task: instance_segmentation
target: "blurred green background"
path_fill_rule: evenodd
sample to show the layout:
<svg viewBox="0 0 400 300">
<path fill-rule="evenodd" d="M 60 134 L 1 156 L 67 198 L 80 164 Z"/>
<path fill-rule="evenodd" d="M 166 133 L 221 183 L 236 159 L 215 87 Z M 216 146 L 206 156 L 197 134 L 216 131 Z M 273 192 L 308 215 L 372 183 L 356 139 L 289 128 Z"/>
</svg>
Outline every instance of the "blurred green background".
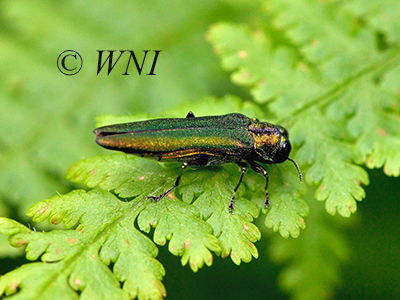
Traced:
<svg viewBox="0 0 400 300">
<path fill-rule="evenodd" d="M 205 35 L 212 24 L 222 21 L 248 24 L 253 27 L 268 28 L 270 19 L 263 11 L 261 1 L 140 1 L 119 1 L 109 2 L 87 1 L 21 1 L 1 0 L 0 5 L 0 194 L 0 215 L 11 217 L 26 224 L 30 222 L 24 215 L 28 207 L 37 201 L 53 196 L 56 192 L 65 193 L 73 187 L 64 177 L 68 167 L 78 160 L 106 152 L 95 144 L 92 132 L 96 116 L 104 113 L 119 115 L 135 113 L 152 116 L 181 104 L 197 103 L 207 96 L 237 95 L 246 100 L 252 99 L 249 92 L 231 83 L 229 73 L 222 71 L 219 61 Z M 358 207 L 357 213 L 344 223 L 343 227 L 351 253 L 349 260 L 341 266 L 343 276 L 336 293 L 328 296 L 334 299 L 398 299 L 400 294 L 400 228 L 398 216 L 400 193 L 399 189 L 400 179 L 385 177 L 381 170 L 369 171 L 371 183 L 366 189 L 367 197 Z M 159 260 L 164 264 L 167 274 L 164 281 L 170 299 L 290 299 L 290 295 L 278 288 L 279 274 L 283 267 L 270 262 L 268 235 L 264 234 L 262 240 L 257 244 L 261 258 L 237 267 L 228 259 L 216 258 L 212 268 L 205 267 L 194 275 L 187 266 L 181 267 L 179 258 L 171 256 L 165 247 L 160 247 Z M 97 50 L 134 50 L 142 59 L 142 50 L 162 50 L 158 59 L 155 72 L 158 76 L 138 76 L 132 63 L 129 76 L 120 76 L 125 70 L 125 65 L 117 66 L 108 77 L 104 71 L 97 75 Z M 81 72 L 74 76 L 64 76 L 57 68 L 56 61 L 59 54 L 69 48 L 81 53 L 84 63 Z M 0 269 L 1 275 L 25 262 L 21 252 L 11 248 L 5 237 L 0 236 Z M 321 208 L 324 203 L 309 203 L 311 210 Z M 143 68 L 149 71 L 152 60 L 150 55 Z M 306 231 L 312 229 L 312 218 L 310 217 Z"/>
</svg>

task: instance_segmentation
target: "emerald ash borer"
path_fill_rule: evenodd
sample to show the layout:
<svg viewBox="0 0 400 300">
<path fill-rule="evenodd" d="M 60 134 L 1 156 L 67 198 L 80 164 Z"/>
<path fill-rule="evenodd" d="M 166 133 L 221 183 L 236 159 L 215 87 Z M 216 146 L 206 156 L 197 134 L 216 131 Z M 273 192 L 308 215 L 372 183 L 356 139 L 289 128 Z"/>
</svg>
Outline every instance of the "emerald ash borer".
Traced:
<svg viewBox="0 0 400 300">
<path fill-rule="evenodd" d="M 159 161 L 171 161 L 184 162 L 173 186 L 158 196 L 147 196 L 157 202 L 173 189 L 178 186 L 184 169 L 189 166 L 211 166 L 235 163 L 242 169 L 239 181 L 234 189 L 228 209 L 233 212 L 234 198 L 249 164 L 254 171 L 263 175 L 266 179 L 265 196 L 265 208 L 269 206 L 268 186 L 269 178 L 267 171 L 256 162 L 267 164 L 276 164 L 289 160 L 295 165 L 301 182 L 302 178 L 301 172 L 296 162 L 289 157 L 291 149 L 287 130 L 283 127 L 265 122 L 260 122 L 256 119 L 249 118 L 242 114 L 234 113 L 218 116 L 195 117 L 190 111 L 185 118 L 165 118 L 105 126 L 95 129 L 96 141 L 102 147 L 148 158 L 153 158 Z"/>
</svg>

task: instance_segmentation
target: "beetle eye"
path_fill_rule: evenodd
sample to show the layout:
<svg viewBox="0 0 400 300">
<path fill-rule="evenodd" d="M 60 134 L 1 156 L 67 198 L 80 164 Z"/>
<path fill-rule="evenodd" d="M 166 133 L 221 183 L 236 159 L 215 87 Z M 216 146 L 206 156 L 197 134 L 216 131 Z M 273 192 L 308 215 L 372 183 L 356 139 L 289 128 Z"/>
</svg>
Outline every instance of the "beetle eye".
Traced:
<svg viewBox="0 0 400 300">
<path fill-rule="evenodd" d="M 288 159 L 289 154 L 291 150 L 291 146 L 289 141 L 285 141 L 280 144 L 280 148 L 279 149 L 276 153 L 274 160 L 275 163 L 279 163 L 283 162 Z"/>
</svg>

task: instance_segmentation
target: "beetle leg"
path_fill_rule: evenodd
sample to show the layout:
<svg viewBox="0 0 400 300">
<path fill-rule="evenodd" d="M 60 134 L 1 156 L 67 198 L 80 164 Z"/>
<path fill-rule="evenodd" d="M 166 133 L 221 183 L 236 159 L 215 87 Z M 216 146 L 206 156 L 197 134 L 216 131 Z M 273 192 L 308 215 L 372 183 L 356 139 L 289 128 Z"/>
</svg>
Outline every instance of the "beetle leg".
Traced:
<svg viewBox="0 0 400 300">
<path fill-rule="evenodd" d="M 154 201 L 158 201 L 166 195 L 172 190 L 178 186 L 184 169 L 189 165 L 186 161 L 182 166 L 180 170 L 177 178 L 175 182 L 174 186 L 173 186 L 158 196 L 147 196 L 147 199 L 151 199 Z"/>
<path fill-rule="evenodd" d="M 186 117 L 187 118 L 194 118 L 195 116 L 192 111 L 189 111 Z"/>
<path fill-rule="evenodd" d="M 237 164 L 239 165 L 237 166 L 241 167 L 241 175 L 238 183 L 234 189 L 233 195 L 229 204 L 229 210 L 231 214 L 233 211 L 234 206 L 233 206 L 236 193 L 241 183 L 245 173 L 247 170 L 247 164 L 245 162 L 241 162 Z"/>
<path fill-rule="evenodd" d="M 251 168 L 258 173 L 262 174 L 266 179 L 265 194 L 265 206 L 268 210 L 269 204 L 270 206 L 269 199 L 268 188 L 269 178 L 268 173 L 262 166 L 258 164 L 253 161 L 249 161 Z"/>
</svg>

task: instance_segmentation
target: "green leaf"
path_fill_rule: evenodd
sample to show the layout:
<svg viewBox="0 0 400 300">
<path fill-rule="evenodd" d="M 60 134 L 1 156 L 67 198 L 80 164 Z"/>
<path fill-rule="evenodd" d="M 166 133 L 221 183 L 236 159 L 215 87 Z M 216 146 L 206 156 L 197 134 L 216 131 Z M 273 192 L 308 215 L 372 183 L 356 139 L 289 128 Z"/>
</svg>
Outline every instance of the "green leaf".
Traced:
<svg viewBox="0 0 400 300">
<path fill-rule="evenodd" d="M 354 155 L 350 144 L 344 142 L 340 142 L 339 135 L 337 140 L 334 140 L 334 134 L 335 126 L 333 126 L 334 122 L 330 123 L 322 122 L 323 118 L 317 110 L 309 112 L 304 121 L 300 121 L 302 126 L 306 126 L 310 131 L 306 133 L 298 132 L 300 126 L 293 125 L 295 128 L 294 133 L 297 137 L 299 142 L 303 144 L 299 151 L 298 156 L 299 160 L 311 165 L 305 176 L 307 182 L 319 185 L 316 191 L 315 196 L 317 200 L 326 200 L 326 208 L 329 213 L 333 214 L 337 211 L 343 216 L 349 216 L 356 211 L 356 200 L 361 201 L 365 196 L 365 191 L 360 187 L 360 183 L 369 184 L 368 176 L 365 170 L 358 166 L 351 163 L 351 159 Z"/>
<path fill-rule="evenodd" d="M 73 182 L 82 182 L 87 188 L 92 188 L 97 186 L 105 190 L 112 190 L 121 197 L 126 198 L 136 197 L 140 195 L 147 196 L 156 189 L 160 189 L 162 185 L 169 184 L 173 182 L 175 174 L 173 170 L 164 169 L 162 165 L 149 161 L 141 159 L 121 153 L 116 153 L 109 156 L 98 156 L 83 160 L 77 163 L 70 168 L 67 175 Z"/>
<path fill-rule="evenodd" d="M 400 28 L 400 21 L 398 17 L 398 13 L 400 10 L 400 5 L 398 1 L 394 0 L 385 0 L 377 2 L 375 1 L 367 1 L 353 0 L 345 4 L 345 8 L 350 11 L 359 18 L 365 19 L 368 23 L 369 27 L 370 26 L 379 32 L 384 32 L 388 41 L 393 44 L 400 42 L 400 34 L 398 29 Z"/>
<path fill-rule="evenodd" d="M 388 83 L 387 87 L 377 86 L 371 86 L 372 77 L 362 81 L 349 88 L 347 95 L 330 106 L 329 114 L 340 118 L 349 117 L 347 128 L 352 137 L 356 140 L 355 146 L 356 152 L 354 156 L 355 161 L 366 164 L 368 168 L 382 168 L 386 175 L 393 176 L 400 176 L 400 170 L 399 164 L 400 158 L 400 154 L 398 150 L 400 145 L 400 123 L 395 100 L 388 91 L 389 85 L 388 81 L 394 80 L 393 76 L 400 78 L 399 65 L 384 76 L 384 80 L 383 84 Z M 343 112 L 342 106 L 347 105 L 347 110 Z"/>
<path fill-rule="evenodd" d="M 190 267 L 195 271 L 205 263 L 210 266 L 212 259 L 211 254 L 207 249 L 217 253 L 221 252 L 224 257 L 230 254 L 233 261 L 239 265 L 241 260 L 248 262 L 253 256 L 257 258 L 258 254 L 253 243 L 260 238 L 260 233 L 256 226 L 250 222 L 259 215 L 257 208 L 249 201 L 240 197 L 240 192 L 235 202 L 235 212 L 232 216 L 229 212 L 228 205 L 240 174 L 235 166 L 236 176 L 232 176 L 225 168 L 202 168 L 198 170 L 185 170 L 176 194 L 175 198 L 182 194 L 183 202 L 166 197 L 153 205 L 149 205 L 140 215 L 138 219 L 139 228 L 149 233 L 150 227 L 155 227 L 154 240 L 157 244 L 163 245 L 170 239 L 169 250 L 176 255 L 182 255 L 182 263 L 186 264 L 189 260 Z M 178 165 L 162 168 L 159 163 L 118 153 L 108 157 L 96 157 L 79 162 L 70 169 L 68 176 L 75 181 L 83 182 L 89 187 L 99 186 L 104 189 L 112 190 L 120 197 L 134 197 L 157 194 L 172 186 L 178 173 Z M 184 203 L 190 203 L 194 200 L 194 207 Z M 204 218 L 207 222 L 200 220 Z"/>
<path fill-rule="evenodd" d="M 177 200 L 164 199 L 156 206 L 154 205 L 145 210 L 139 215 L 138 222 L 139 228 L 146 232 L 150 231 L 151 227 L 155 228 L 153 239 L 156 244 L 165 245 L 167 240 L 170 240 L 168 248 L 171 253 L 178 256 L 182 256 L 182 265 L 186 265 L 188 262 L 194 273 L 205 264 L 211 266 L 213 259 L 210 250 L 217 253 L 221 252 L 217 238 L 212 235 L 212 228 L 205 222 L 198 218 L 199 213 L 193 206 Z"/>
<path fill-rule="evenodd" d="M 236 170 L 236 176 L 232 176 L 232 172 L 230 172 L 224 167 L 205 168 L 201 170 L 188 171 L 179 188 L 180 192 L 184 201 L 191 201 L 195 199 L 193 204 L 200 212 L 201 216 L 212 226 L 214 233 L 218 238 L 222 249 L 222 258 L 230 255 L 234 263 L 239 265 L 241 261 L 248 262 L 254 257 L 258 258 L 258 252 L 253 243 L 260 239 L 261 235 L 259 230 L 255 225 L 251 223 L 258 215 L 259 211 L 256 206 L 246 199 L 239 196 L 244 190 L 240 190 L 235 199 L 234 213 L 230 215 L 228 206 L 235 186 L 240 175 L 237 165 L 231 169 Z"/>
<path fill-rule="evenodd" d="M 24 265 L 17 269 L 3 276 L 0 280 L 0 294 L 4 294 L 7 296 L 12 296 L 16 299 L 24 299 L 28 300 L 41 299 L 51 299 L 56 296 L 59 299 L 66 300 L 79 299 L 79 295 L 72 290 L 65 282 L 67 281 L 67 277 L 61 273 L 62 269 L 59 264 L 32 263 Z M 37 279 L 39 278 L 43 279 L 40 281 Z"/>
<path fill-rule="evenodd" d="M 267 227 L 279 232 L 284 238 L 288 238 L 290 236 L 297 238 L 300 234 L 300 229 L 305 229 L 306 223 L 304 218 L 308 216 L 309 210 L 307 203 L 300 198 L 300 194 L 305 194 L 306 190 L 306 186 L 300 182 L 296 172 L 295 174 L 294 166 L 287 162 L 288 163 L 271 168 L 270 177 L 272 178 L 269 190 L 271 195 L 271 208 L 265 220 L 265 224 Z"/>
<path fill-rule="evenodd" d="M 284 32 L 291 45 L 283 44 L 273 45 L 277 42 L 274 32 L 265 32 L 259 29 L 251 30 L 248 26 L 225 23 L 213 26 L 207 35 L 221 59 L 223 67 L 232 72 L 232 82 L 250 87 L 256 101 L 269 103 L 268 107 L 278 119 L 290 121 L 292 141 L 299 149 L 297 157 L 305 175 L 306 183 L 318 185 L 315 198 L 326 201 L 326 210 L 332 214 L 338 212 L 343 216 L 348 216 L 356 211 L 356 203 L 366 196 L 360 184 L 369 184 L 367 173 L 354 163 L 363 164 L 370 168 L 384 167 L 385 174 L 396 176 L 400 175 L 400 157 L 398 150 L 400 143 L 400 135 L 398 115 L 398 87 L 400 51 L 394 47 L 383 52 L 376 48 L 374 31 L 357 25 L 357 16 L 351 12 L 356 11 L 358 15 L 371 17 L 366 10 L 360 12 L 357 5 L 342 6 L 341 2 L 317 3 L 310 5 L 310 0 L 298 1 L 272 1 L 268 6 L 268 12 L 274 16 L 273 25 Z M 369 6 L 376 16 L 385 13 L 384 4 Z M 387 26 L 396 21 L 389 18 Z"/>
<path fill-rule="evenodd" d="M 166 293 L 161 281 L 165 271 L 156 259 L 157 249 L 151 241 L 134 227 L 135 221 L 141 230 L 148 233 L 154 228 L 153 241 L 159 245 L 165 245 L 169 241 L 168 249 L 173 254 L 181 257 L 182 265 L 188 264 L 195 272 L 205 264 L 211 266 L 213 253 L 229 256 L 236 265 L 258 257 L 258 252 L 254 244 L 261 236 L 259 229 L 252 223 L 259 213 L 259 208 L 244 196 L 245 186 L 238 191 L 233 215 L 229 211 L 228 205 L 240 174 L 236 166 L 202 168 L 198 170 L 186 170 L 175 195 L 170 194 L 157 202 L 146 199 L 146 195 L 157 194 L 171 186 L 181 166 L 174 164 L 164 166 L 159 163 L 119 153 L 113 155 L 93 157 L 79 162 L 70 168 L 68 175 L 73 181 L 83 183 L 90 191 L 77 190 L 39 202 L 30 208 L 27 214 L 36 222 L 47 221 L 52 224 L 63 224 L 66 230 L 55 230 L 48 232 L 33 231 L 15 221 L 3 218 L 0 224 L 0 231 L 9 236 L 10 244 L 16 247 L 26 245 L 26 257 L 30 260 L 36 260 L 41 257 L 42 261 L 52 263 L 52 268 L 40 269 L 41 264 L 28 264 L 24 269 L 27 275 L 38 270 L 46 273 L 32 281 L 37 287 L 33 290 L 26 289 L 32 279 L 28 276 L 19 276 L 19 270 L 13 271 L 0 279 L 0 285 L 6 293 L 33 298 L 39 294 L 52 295 L 53 289 L 68 290 L 67 299 L 76 297 L 78 291 L 81 296 L 99 299 L 108 298 L 110 293 L 114 293 L 116 299 L 134 298 L 145 299 L 159 299 Z M 254 190 L 265 182 L 256 184 L 254 179 L 246 182 Z M 290 207 L 286 210 L 296 216 L 296 207 Z M 53 277 L 57 277 L 49 288 L 46 284 Z M 278 190 L 278 179 L 272 188 Z M 121 290 L 117 282 L 124 282 Z M 287 195 L 295 193 L 293 188 Z M 108 268 L 112 262 L 112 270 Z M 282 224 L 285 229 L 289 226 Z"/>
<path fill-rule="evenodd" d="M 52 263 L 50 269 L 44 264 L 31 264 L 26 266 L 24 276 L 20 276 L 21 269 L 16 270 L 2 277 L 0 281 L 3 291 L 11 289 L 10 293 L 18 292 L 19 297 L 37 299 L 40 294 L 50 295 L 54 293 L 53 289 L 69 290 L 67 299 L 73 299 L 78 291 L 82 297 L 86 297 L 98 299 L 128 299 L 137 297 L 141 299 L 161 299 L 166 293 L 161 281 L 164 274 L 164 270 L 160 263 L 154 259 L 158 252 L 154 244 L 145 236 L 134 228 L 133 223 L 143 204 L 139 201 L 123 202 L 108 192 L 101 190 L 93 190 L 89 192 L 77 190 L 63 196 L 56 196 L 48 200 L 39 202 L 28 211 L 28 215 L 33 217 L 33 221 L 43 221 L 47 219 L 54 224 L 63 223 L 66 228 L 76 227 L 76 230 L 54 230 L 50 232 L 42 232 L 32 231 L 16 222 L 5 218 L 1 219 L 0 228 L 1 232 L 10 236 L 10 244 L 19 247 L 26 244 L 26 257 L 31 260 L 35 260 L 41 257 L 42 261 Z M 30 284 L 35 284 L 35 289 L 26 288 Z M 113 273 L 107 266 L 113 263 Z M 39 277 L 33 272 L 46 273 Z M 124 287 L 120 288 L 119 282 L 123 282 Z M 49 287 L 48 282 L 53 282 Z"/>
<path fill-rule="evenodd" d="M 291 157 L 296 159 L 302 169 L 309 191 L 314 191 L 314 197 L 307 195 L 307 204 L 298 199 L 290 201 L 291 195 L 284 195 L 284 202 L 278 198 L 282 193 L 299 192 L 285 176 L 273 176 L 290 184 L 288 188 L 280 191 L 277 198 L 271 200 L 271 210 L 266 219 L 266 225 L 280 231 L 283 236 L 297 236 L 300 228 L 305 226 L 303 216 L 307 215 L 309 205 L 313 208 L 315 199 L 325 202 L 326 211 L 332 214 L 338 213 L 346 218 L 357 210 L 357 202 L 365 197 L 364 185 L 369 185 L 368 175 L 361 165 L 371 168 L 383 168 L 383 172 L 390 176 L 400 176 L 400 161 L 399 84 L 400 80 L 399 15 L 400 7 L 398 1 L 310 1 L 271 0 L 265 2 L 265 22 L 253 25 L 224 22 L 211 26 L 207 36 L 221 61 L 222 67 L 230 73 L 232 82 L 237 85 L 249 88 L 254 100 L 264 106 L 268 120 L 287 125 L 293 148 Z M 328 299 L 340 280 L 339 265 L 348 256 L 343 237 L 328 225 L 320 210 L 311 210 L 307 223 L 312 225 L 296 240 L 283 240 L 273 236 L 281 246 L 272 248 L 273 256 L 286 264 L 281 276 L 281 286 L 292 295 L 292 299 Z M 275 195 L 273 180 L 270 185 L 270 193 Z M 271 177 L 280 167 L 269 170 Z"/>
</svg>

